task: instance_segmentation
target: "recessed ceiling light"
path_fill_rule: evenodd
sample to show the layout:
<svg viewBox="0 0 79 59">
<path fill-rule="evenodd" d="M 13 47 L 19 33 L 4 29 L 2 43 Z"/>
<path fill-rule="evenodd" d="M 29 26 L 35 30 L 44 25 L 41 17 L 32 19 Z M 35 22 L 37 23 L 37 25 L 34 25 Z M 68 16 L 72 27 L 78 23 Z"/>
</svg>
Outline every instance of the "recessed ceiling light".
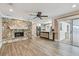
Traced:
<svg viewBox="0 0 79 59">
<path fill-rule="evenodd" d="M 9 9 L 10 12 L 13 12 L 13 9 Z"/>
<path fill-rule="evenodd" d="M 74 8 L 78 6 L 75 4 L 71 6 L 73 7 L 71 8 Z"/>
</svg>

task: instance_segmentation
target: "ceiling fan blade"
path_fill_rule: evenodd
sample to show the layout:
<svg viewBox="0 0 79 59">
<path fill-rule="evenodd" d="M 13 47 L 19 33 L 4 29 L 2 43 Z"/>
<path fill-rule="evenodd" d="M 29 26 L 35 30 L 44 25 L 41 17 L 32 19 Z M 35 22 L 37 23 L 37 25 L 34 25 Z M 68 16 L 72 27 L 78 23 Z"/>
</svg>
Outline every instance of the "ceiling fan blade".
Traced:
<svg viewBox="0 0 79 59">
<path fill-rule="evenodd" d="M 49 17 L 44 15 L 42 16 L 40 17 Z"/>
<path fill-rule="evenodd" d="M 33 19 L 37 18 L 38 17 L 34 17 Z"/>
<path fill-rule="evenodd" d="M 39 18 L 42 20 L 42 18 L 40 16 Z"/>
</svg>

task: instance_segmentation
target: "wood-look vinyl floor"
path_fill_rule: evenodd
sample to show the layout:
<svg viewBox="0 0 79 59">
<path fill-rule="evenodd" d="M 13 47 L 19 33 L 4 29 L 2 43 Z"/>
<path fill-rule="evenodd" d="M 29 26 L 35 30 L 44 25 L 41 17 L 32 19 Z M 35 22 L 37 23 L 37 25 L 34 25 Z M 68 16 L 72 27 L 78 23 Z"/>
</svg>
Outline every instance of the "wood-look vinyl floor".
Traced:
<svg viewBox="0 0 79 59">
<path fill-rule="evenodd" d="M 39 38 L 32 38 L 34 39 L 30 39 L 16 42 L 4 44 L 0 50 L 0 56 L 78 56 L 79 54 L 79 47 L 77 47 L 65 44 L 64 43 L 54 42 L 50 40 Z"/>
</svg>

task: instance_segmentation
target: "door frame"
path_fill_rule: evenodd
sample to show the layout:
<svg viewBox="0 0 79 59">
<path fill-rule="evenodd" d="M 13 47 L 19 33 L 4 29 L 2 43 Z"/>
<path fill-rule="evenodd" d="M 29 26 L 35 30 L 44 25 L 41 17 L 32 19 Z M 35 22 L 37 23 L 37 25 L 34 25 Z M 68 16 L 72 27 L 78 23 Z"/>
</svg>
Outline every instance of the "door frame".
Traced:
<svg viewBox="0 0 79 59">
<path fill-rule="evenodd" d="M 70 26 L 71 30 L 70 28 L 70 42 L 71 40 L 70 45 L 71 45 L 75 46 L 77 45 L 74 45 L 73 40 L 73 21 L 79 19 L 79 18 L 76 18 L 72 19 L 66 19 L 71 21 Z M 60 38 L 60 36 L 59 33 L 60 35 L 59 31 L 60 27 L 59 22 L 64 20 L 59 20 L 58 23 L 58 39 L 61 39 Z M 79 47 L 79 46 L 78 45 L 78 47 Z M 60 40 L 59 40 L 59 41 L 60 41 Z"/>
</svg>

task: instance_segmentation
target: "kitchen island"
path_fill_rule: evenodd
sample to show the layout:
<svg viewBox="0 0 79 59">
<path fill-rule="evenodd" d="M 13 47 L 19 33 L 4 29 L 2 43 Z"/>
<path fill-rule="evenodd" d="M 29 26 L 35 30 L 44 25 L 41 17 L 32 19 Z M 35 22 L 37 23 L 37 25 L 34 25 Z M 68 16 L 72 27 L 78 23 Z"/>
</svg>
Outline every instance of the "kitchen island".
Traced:
<svg viewBox="0 0 79 59">
<path fill-rule="evenodd" d="M 43 38 L 49 39 L 49 32 L 40 32 L 40 37 Z"/>
</svg>

